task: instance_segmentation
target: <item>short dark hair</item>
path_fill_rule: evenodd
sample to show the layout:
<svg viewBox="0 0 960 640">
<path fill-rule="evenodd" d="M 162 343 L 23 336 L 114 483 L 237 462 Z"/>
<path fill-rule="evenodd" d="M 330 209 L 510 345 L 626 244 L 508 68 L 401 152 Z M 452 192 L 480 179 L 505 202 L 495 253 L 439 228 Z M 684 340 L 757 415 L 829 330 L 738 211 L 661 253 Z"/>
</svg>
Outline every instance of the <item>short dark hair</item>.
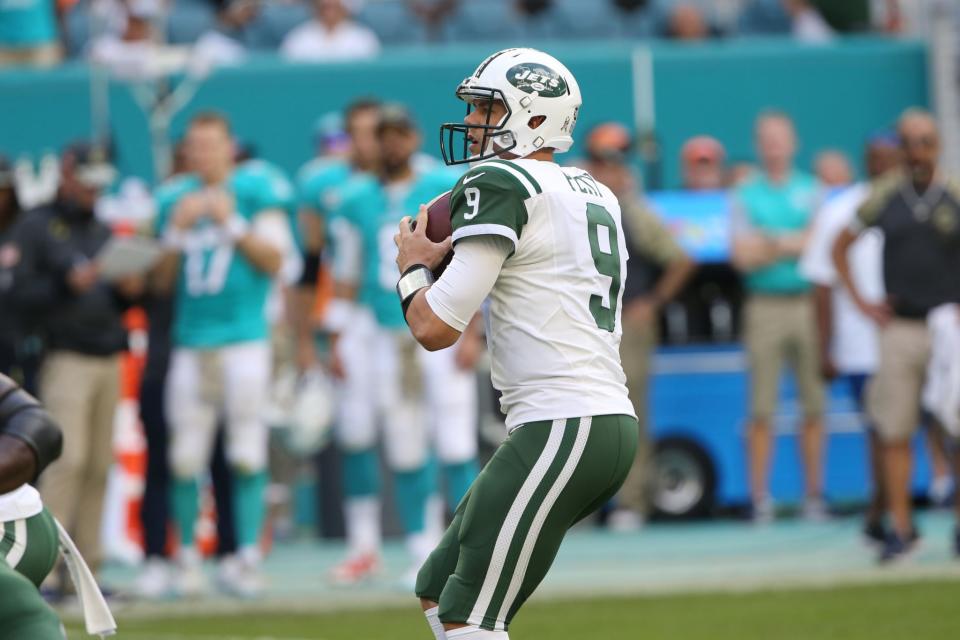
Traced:
<svg viewBox="0 0 960 640">
<path fill-rule="evenodd" d="M 363 97 L 353 101 L 344 109 L 343 122 L 344 129 L 349 133 L 351 129 L 352 120 L 359 112 L 369 110 L 379 110 L 381 106 L 381 101 L 372 97 Z"/>
<path fill-rule="evenodd" d="M 222 127 L 228 135 L 232 135 L 232 127 L 226 115 L 220 112 L 212 110 L 197 112 L 190 120 L 190 127 L 196 126 L 217 125 Z"/>
</svg>

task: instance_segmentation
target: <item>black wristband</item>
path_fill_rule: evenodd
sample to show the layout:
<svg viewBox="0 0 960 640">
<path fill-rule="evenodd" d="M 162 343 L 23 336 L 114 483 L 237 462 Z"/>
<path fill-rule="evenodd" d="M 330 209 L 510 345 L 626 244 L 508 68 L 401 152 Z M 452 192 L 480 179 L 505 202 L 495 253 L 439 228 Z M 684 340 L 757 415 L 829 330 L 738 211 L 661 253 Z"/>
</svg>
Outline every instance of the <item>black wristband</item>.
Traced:
<svg viewBox="0 0 960 640">
<path fill-rule="evenodd" d="M 298 284 L 302 286 L 307 285 L 316 285 L 318 279 L 321 263 L 321 253 L 319 251 L 306 253 L 303 257 L 303 267 Z"/>
</svg>

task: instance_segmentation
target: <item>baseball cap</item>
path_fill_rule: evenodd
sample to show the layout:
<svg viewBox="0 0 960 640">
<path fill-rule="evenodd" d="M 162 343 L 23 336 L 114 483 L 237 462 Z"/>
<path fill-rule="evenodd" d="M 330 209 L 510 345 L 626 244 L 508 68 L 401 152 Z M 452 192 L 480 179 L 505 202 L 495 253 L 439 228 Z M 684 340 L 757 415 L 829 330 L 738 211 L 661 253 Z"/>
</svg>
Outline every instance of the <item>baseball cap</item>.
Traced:
<svg viewBox="0 0 960 640">
<path fill-rule="evenodd" d="M 395 103 L 389 103 L 381 106 L 379 116 L 377 127 L 377 134 L 381 133 L 388 128 L 398 129 L 406 131 L 416 130 L 417 126 L 410 112 L 405 106 Z"/>
<path fill-rule="evenodd" d="M 117 172 L 112 163 L 112 154 L 109 145 L 95 144 L 88 142 L 74 142 L 64 150 L 64 155 L 72 157 L 74 161 L 74 173 L 78 181 L 91 188 L 104 188 L 113 183 L 117 176 Z"/>
<path fill-rule="evenodd" d="M 631 150 L 632 138 L 628 129 L 621 124 L 614 122 L 607 122 L 595 126 L 588 135 L 586 141 L 587 153 L 592 157 L 599 160 L 623 161 Z"/>
<path fill-rule="evenodd" d="M 330 112 L 320 116 L 313 125 L 314 144 L 325 153 L 337 153 L 342 152 L 349 148 L 350 142 L 349 136 L 346 132 L 342 115 L 338 112 Z"/>
<path fill-rule="evenodd" d="M 681 152 L 681 157 L 684 163 L 690 164 L 700 162 L 707 162 L 722 161 L 725 157 L 725 151 L 723 146 L 719 141 L 712 137 L 703 135 L 690 138 L 683 146 Z"/>
</svg>

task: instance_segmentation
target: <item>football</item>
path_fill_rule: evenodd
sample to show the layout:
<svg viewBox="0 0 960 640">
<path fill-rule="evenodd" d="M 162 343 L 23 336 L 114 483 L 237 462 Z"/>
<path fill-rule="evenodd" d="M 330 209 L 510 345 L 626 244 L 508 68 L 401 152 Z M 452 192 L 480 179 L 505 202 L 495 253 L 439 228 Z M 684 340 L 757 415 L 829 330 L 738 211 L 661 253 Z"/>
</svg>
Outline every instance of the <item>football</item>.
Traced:
<svg viewBox="0 0 960 640">
<path fill-rule="evenodd" d="M 449 237 L 452 233 L 450 203 L 451 191 L 447 191 L 434 198 L 428 205 L 428 221 L 426 235 L 432 242 L 439 243 Z M 453 253 L 452 249 L 434 271 L 434 276 L 438 279 L 452 259 Z"/>
</svg>

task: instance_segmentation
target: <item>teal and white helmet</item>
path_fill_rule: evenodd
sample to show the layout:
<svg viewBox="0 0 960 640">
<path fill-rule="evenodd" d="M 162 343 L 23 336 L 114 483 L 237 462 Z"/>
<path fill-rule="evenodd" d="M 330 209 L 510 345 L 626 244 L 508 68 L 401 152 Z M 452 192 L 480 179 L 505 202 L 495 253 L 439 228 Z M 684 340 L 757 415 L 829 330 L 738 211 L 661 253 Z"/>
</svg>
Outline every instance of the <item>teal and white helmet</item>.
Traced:
<svg viewBox="0 0 960 640">
<path fill-rule="evenodd" d="M 539 50 L 528 48 L 512 48 L 497 52 L 485 59 L 472 75 L 461 81 L 455 95 L 467 104 L 467 114 L 471 112 L 475 101 L 488 100 L 501 101 L 508 111 L 500 122 L 487 122 L 481 125 L 468 125 L 464 123 L 446 123 L 441 126 L 441 154 L 448 165 L 479 161 L 509 153 L 519 157 L 524 157 L 540 149 L 551 148 L 558 152 L 568 151 L 573 142 L 572 134 L 582 102 L 579 86 L 571 72 L 557 59 Z M 479 154 L 470 156 L 469 129 L 482 129 L 483 133 Z M 531 127 L 531 121 L 539 116 L 546 118 L 537 127 Z"/>
</svg>

